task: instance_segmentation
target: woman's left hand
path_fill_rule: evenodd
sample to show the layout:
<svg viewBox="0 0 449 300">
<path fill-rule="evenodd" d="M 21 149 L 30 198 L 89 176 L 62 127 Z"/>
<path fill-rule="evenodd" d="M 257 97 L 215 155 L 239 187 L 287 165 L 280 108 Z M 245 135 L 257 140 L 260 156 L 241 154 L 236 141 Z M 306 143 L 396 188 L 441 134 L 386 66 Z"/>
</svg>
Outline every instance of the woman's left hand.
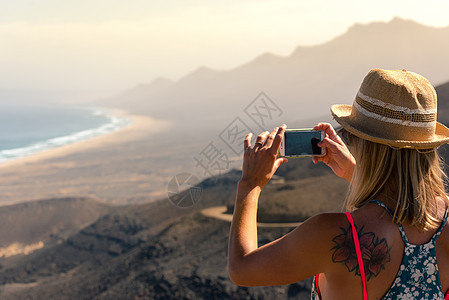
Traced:
<svg viewBox="0 0 449 300">
<path fill-rule="evenodd" d="M 241 183 L 245 183 L 248 187 L 259 187 L 261 188 L 266 185 L 280 165 L 289 161 L 285 158 L 277 158 L 277 154 L 286 128 L 285 124 L 280 127 L 275 129 L 270 133 L 267 131 L 260 134 L 257 138 L 254 147 L 251 149 L 251 141 L 252 133 L 247 135 L 244 141 L 244 156 Z"/>
</svg>

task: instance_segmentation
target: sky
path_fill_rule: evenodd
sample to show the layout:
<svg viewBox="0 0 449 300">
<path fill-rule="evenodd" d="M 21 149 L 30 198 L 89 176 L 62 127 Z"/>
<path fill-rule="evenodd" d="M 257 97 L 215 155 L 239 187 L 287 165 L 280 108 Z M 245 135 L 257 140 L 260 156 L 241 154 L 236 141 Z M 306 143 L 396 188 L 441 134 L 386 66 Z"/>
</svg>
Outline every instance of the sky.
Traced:
<svg viewBox="0 0 449 300">
<path fill-rule="evenodd" d="M 394 1 L 388 0 L 369 1 L 353 0 L 337 1 L 327 0 L 304 1 L 296 0 L 230 0 L 226 1 L 172 0 L 161 1 L 145 0 L 15 0 L 11 1 L 0 1 L 0 90 L 47 90 L 81 92 L 93 95 L 112 94 L 142 83 L 147 83 L 160 76 L 176 80 L 202 66 L 219 70 L 230 69 L 243 64 L 266 52 L 287 56 L 299 45 L 314 45 L 323 43 L 343 33 L 354 23 L 367 23 L 375 21 L 388 21 L 396 16 L 406 19 L 412 19 L 424 24 L 437 27 L 449 26 L 447 15 L 449 0 L 431 0 L 427 1 L 405 0 Z"/>
</svg>

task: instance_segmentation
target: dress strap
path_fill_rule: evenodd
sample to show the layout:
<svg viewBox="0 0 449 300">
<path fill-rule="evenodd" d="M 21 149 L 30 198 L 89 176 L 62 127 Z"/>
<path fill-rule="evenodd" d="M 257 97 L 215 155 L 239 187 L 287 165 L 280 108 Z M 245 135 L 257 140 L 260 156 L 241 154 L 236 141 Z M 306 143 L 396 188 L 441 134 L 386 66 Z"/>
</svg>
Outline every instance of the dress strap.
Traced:
<svg viewBox="0 0 449 300">
<path fill-rule="evenodd" d="M 399 229 L 401 235 L 405 244 L 408 245 L 409 243 L 409 242 L 404 229 L 401 223 L 396 221 L 398 219 L 396 218 L 395 217 L 395 222 L 397 225 Z M 393 211 L 389 208 L 382 202 L 376 199 L 375 200 L 371 200 L 370 203 L 374 203 L 386 209 L 391 216 L 393 217 L 394 215 Z"/>
<path fill-rule="evenodd" d="M 389 208 L 382 202 L 376 199 L 372 200 L 371 199 L 370 203 L 374 203 L 386 209 L 391 216 L 393 217 L 394 215 L 393 211 Z"/>
<path fill-rule="evenodd" d="M 357 230 L 356 230 L 352 216 L 349 212 L 345 212 L 345 214 L 352 228 L 352 232 L 354 244 L 356 252 L 358 263 L 359 268 L 361 276 L 363 288 L 363 299 L 366 300 L 368 299 L 367 294 L 366 282 L 364 266 L 363 260 L 361 252 L 359 240 Z"/>
<path fill-rule="evenodd" d="M 447 222 L 448 216 L 448 208 L 445 213 L 444 216 L 442 223 L 440 226 L 437 231 L 432 238 L 432 243 L 435 243 L 441 232 Z"/>
</svg>

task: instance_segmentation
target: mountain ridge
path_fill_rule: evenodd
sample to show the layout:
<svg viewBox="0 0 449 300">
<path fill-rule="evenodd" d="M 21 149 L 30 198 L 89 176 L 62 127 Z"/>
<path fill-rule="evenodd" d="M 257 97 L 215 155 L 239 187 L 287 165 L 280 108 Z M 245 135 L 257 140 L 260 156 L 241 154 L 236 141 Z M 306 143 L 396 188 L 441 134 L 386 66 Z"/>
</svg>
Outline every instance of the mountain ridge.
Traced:
<svg viewBox="0 0 449 300">
<path fill-rule="evenodd" d="M 262 91 L 275 101 L 284 111 L 283 119 L 285 123 L 301 119 L 317 118 L 327 113 L 331 103 L 351 103 L 363 78 L 371 68 L 405 69 L 422 74 L 435 84 L 446 81 L 449 64 L 445 54 L 449 52 L 449 27 L 439 28 L 431 27 L 409 20 L 395 18 L 388 22 L 379 22 L 353 25 L 344 33 L 324 43 L 314 46 L 299 46 L 288 56 L 281 56 L 270 53 L 261 54 L 248 62 L 232 69 L 224 70 L 215 70 L 205 67 L 201 67 L 186 75 L 166 88 L 153 93 L 140 94 L 140 98 L 123 94 L 112 103 L 124 109 L 158 118 L 172 120 L 187 129 L 197 128 L 206 120 L 218 120 L 209 126 L 218 130 L 221 123 L 233 118 Z M 103 104 L 109 104 L 106 99 Z"/>
</svg>

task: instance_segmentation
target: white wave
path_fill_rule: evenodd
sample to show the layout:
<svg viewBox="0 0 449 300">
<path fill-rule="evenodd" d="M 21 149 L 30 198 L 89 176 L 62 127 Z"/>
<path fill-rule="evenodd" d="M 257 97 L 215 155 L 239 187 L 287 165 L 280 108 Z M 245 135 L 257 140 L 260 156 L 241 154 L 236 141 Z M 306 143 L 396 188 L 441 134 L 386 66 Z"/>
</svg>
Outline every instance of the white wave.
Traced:
<svg viewBox="0 0 449 300">
<path fill-rule="evenodd" d="M 109 119 L 109 122 L 96 128 L 80 131 L 64 136 L 52 138 L 45 141 L 35 143 L 24 147 L 11 149 L 1 150 L 0 153 L 0 163 L 3 162 L 17 159 L 33 155 L 38 153 L 44 151 L 60 147 L 66 145 L 85 140 L 121 129 L 132 123 L 132 120 L 124 117 L 119 117 L 111 115 L 105 110 L 99 109 L 95 109 L 91 114 L 95 116 L 104 116 Z"/>
</svg>

